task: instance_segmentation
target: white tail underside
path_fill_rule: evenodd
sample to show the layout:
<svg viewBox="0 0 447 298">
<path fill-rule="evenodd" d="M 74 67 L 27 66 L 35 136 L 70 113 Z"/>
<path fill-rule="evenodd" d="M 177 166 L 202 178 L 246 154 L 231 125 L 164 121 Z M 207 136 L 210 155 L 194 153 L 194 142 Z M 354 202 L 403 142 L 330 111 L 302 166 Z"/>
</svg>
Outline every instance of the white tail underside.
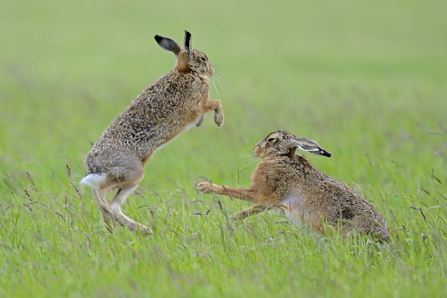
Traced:
<svg viewBox="0 0 447 298">
<path fill-rule="evenodd" d="M 94 186 L 102 183 L 106 181 L 106 175 L 102 173 L 103 174 L 89 174 L 84 177 L 81 181 L 80 184 L 86 185 L 89 186 Z"/>
</svg>

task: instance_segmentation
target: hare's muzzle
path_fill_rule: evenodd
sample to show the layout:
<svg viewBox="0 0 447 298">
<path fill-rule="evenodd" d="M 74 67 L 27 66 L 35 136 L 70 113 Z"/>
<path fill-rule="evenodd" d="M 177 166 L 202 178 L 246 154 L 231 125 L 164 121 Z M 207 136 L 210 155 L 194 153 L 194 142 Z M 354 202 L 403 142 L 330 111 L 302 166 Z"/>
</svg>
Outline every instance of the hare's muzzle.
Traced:
<svg viewBox="0 0 447 298">
<path fill-rule="evenodd" d="M 260 157 L 261 149 L 261 147 L 258 143 L 257 146 L 256 144 L 253 151 L 254 153 L 257 157 Z"/>
</svg>

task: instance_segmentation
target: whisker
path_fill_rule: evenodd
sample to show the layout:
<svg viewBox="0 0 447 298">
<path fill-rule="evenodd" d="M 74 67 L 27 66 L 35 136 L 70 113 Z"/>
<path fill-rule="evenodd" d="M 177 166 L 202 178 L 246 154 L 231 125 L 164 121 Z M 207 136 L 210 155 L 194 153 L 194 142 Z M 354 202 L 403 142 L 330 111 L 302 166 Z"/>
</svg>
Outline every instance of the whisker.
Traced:
<svg viewBox="0 0 447 298">
<path fill-rule="evenodd" d="M 213 82 L 218 84 L 216 85 L 219 85 L 219 80 L 218 76 L 214 77 L 213 78 Z"/>
<path fill-rule="evenodd" d="M 216 89 L 217 98 L 220 98 L 220 96 L 217 88 L 215 83 L 215 79 L 211 79 L 212 84 L 213 83 L 215 91 Z"/>
<path fill-rule="evenodd" d="M 244 168 L 248 168 L 252 166 L 253 164 L 257 163 L 258 159 L 258 157 L 254 155 L 252 151 L 251 150 L 249 151 L 251 152 L 243 153 L 239 156 L 243 157 L 247 157 L 246 158 L 238 168 L 242 169 Z"/>
<path fill-rule="evenodd" d="M 225 85 L 226 87 L 226 84 L 224 78 L 221 78 L 223 77 L 219 74 L 216 76 L 216 80 L 220 86 L 223 91 L 224 87 Z"/>
<path fill-rule="evenodd" d="M 214 79 L 216 84 L 217 82 L 217 84 L 221 89 L 222 90 L 224 89 L 225 83 L 224 85 L 223 80 L 221 74 L 215 72 L 212 77 L 213 81 Z"/>
<path fill-rule="evenodd" d="M 239 171 L 244 172 L 248 171 L 251 172 L 252 170 L 253 165 L 256 164 L 257 160 L 255 159 L 248 159 L 248 160 L 242 163 L 238 168 Z"/>
<path fill-rule="evenodd" d="M 218 77 L 224 81 L 227 79 L 225 76 L 220 73 L 218 73 Z"/>
<path fill-rule="evenodd" d="M 219 79 L 217 79 L 218 84 L 220 87 L 222 91 L 224 88 L 224 86 L 221 80 Z"/>
</svg>

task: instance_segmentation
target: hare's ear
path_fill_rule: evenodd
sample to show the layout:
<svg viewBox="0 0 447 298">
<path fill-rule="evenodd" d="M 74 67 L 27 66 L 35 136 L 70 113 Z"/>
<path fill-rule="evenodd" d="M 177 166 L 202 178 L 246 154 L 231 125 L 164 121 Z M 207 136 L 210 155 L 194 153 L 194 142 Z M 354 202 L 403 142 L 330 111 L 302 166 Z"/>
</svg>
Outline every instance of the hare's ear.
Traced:
<svg viewBox="0 0 447 298">
<path fill-rule="evenodd" d="M 190 55 L 192 47 L 191 46 L 191 34 L 187 31 L 185 30 L 184 47 L 187 59 L 190 60 Z"/>
<path fill-rule="evenodd" d="M 162 48 L 167 51 L 171 51 L 172 52 L 177 56 L 181 49 L 177 42 L 173 40 L 170 38 L 157 35 L 154 36 L 154 37 L 157 42 L 160 46 Z"/>
<path fill-rule="evenodd" d="M 290 145 L 289 145 L 291 148 L 296 147 L 304 151 L 308 151 L 309 152 L 317 155 L 321 155 L 329 157 L 331 156 L 331 153 L 330 153 L 324 149 L 315 141 L 305 138 L 295 138 L 290 140 Z"/>
</svg>

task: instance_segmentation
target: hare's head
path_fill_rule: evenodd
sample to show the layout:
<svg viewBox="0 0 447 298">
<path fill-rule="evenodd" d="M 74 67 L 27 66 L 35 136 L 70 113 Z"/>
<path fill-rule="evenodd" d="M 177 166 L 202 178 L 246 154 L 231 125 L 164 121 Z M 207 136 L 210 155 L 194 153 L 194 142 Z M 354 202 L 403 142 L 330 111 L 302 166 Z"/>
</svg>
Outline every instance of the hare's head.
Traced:
<svg viewBox="0 0 447 298">
<path fill-rule="evenodd" d="M 294 158 L 296 148 L 315 154 L 330 157 L 331 153 L 322 148 L 318 143 L 312 140 L 305 138 L 300 138 L 291 133 L 283 131 L 277 131 L 269 134 L 255 145 L 254 149 L 254 153 L 260 158 L 264 158 L 268 156 L 282 156 L 286 155 Z"/>
<path fill-rule="evenodd" d="M 206 55 L 206 54 L 198 50 L 192 48 L 191 43 L 191 34 L 185 30 L 184 49 L 180 48 L 177 42 L 170 38 L 157 35 L 154 37 L 157 42 L 164 50 L 173 52 L 176 56 L 176 62 L 175 69 L 180 72 L 196 72 L 202 75 L 209 77 L 213 75 L 214 71 L 214 67 Z"/>
</svg>

